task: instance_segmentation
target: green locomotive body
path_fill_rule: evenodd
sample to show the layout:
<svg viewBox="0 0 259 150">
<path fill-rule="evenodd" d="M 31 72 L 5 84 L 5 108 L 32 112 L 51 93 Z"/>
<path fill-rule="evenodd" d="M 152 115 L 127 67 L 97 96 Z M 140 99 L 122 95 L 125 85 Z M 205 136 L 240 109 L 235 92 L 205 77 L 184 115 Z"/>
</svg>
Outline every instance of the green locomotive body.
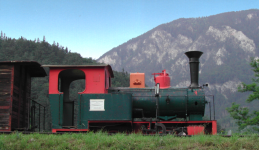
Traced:
<svg viewBox="0 0 259 150">
<path fill-rule="evenodd" d="M 155 97 L 155 92 L 154 88 L 124 88 L 118 87 L 120 88 L 109 88 L 109 93 L 128 93 L 132 94 L 132 106 L 133 118 L 156 118 L 156 108 L 157 110 L 156 102 L 158 99 L 158 104 L 159 114 L 158 118 L 165 121 L 174 119 L 179 118 L 183 118 L 187 120 L 194 121 L 200 121 L 204 115 L 206 101 L 204 92 L 202 88 L 195 89 L 183 88 L 174 88 L 160 89 L 160 93 L 159 97 Z"/>
</svg>

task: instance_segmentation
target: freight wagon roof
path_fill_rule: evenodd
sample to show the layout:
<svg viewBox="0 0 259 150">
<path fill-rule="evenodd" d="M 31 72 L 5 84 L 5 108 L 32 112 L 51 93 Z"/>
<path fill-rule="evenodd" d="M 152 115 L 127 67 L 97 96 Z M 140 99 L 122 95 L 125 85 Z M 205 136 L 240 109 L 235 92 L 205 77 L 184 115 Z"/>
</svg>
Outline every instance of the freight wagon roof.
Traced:
<svg viewBox="0 0 259 150">
<path fill-rule="evenodd" d="M 26 61 L 0 61 L 0 65 L 20 65 L 28 67 L 28 71 L 31 75 L 31 77 L 43 77 L 47 76 L 47 75 L 43 67 L 41 67 L 41 64 L 36 61 L 30 61 L 24 60 Z"/>
<path fill-rule="evenodd" d="M 110 72 L 111 77 L 113 78 L 114 76 L 112 69 L 110 65 L 42 65 L 42 67 L 57 68 L 103 68 L 107 67 L 109 72 Z"/>
</svg>

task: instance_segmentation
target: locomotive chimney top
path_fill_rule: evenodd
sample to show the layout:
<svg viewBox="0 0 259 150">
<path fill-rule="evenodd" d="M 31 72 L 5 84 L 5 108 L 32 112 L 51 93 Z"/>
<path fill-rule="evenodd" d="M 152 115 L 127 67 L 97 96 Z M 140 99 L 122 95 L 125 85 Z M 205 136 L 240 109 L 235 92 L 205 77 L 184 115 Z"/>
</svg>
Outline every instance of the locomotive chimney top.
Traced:
<svg viewBox="0 0 259 150">
<path fill-rule="evenodd" d="M 190 52 L 186 52 L 185 54 L 189 59 L 190 69 L 191 83 L 190 88 L 198 88 L 199 86 L 199 60 L 200 56 L 204 53 L 200 51 L 188 51 Z"/>
</svg>

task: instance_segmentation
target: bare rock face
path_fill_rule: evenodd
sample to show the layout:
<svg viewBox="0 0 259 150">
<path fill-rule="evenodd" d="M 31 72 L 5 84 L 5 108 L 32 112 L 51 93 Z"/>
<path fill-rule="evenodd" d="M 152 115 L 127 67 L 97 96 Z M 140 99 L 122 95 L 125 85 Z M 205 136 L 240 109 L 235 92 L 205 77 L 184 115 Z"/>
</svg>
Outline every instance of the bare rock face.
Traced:
<svg viewBox="0 0 259 150">
<path fill-rule="evenodd" d="M 210 94 L 219 95 L 215 97 L 219 108 L 223 113 L 218 113 L 217 117 L 219 120 L 227 116 L 224 108 L 231 106 L 229 105 L 233 102 L 245 101 L 246 96 L 237 94 L 237 86 L 242 82 L 249 82 L 253 75 L 249 64 L 251 57 L 259 58 L 259 10 L 248 10 L 246 11 L 232 12 L 201 18 L 179 19 L 166 24 L 163 24 L 149 31 L 144 34 L 125 43 L 109 51 L 99 58 L 98 62 L 110 64 L 114 70 L 120 71 L 123 69 L 128 72 L 144 72 L 146 75 L 146 84 L 149 86 L 154 86 L 153 76 L 151 74 L 156 72 L 160 72 L 165 68 L 169 74 L 171 79 L 171 86 L 182 87 L 190 86 L 189 63 L 187 57 L 183 54 L 187 51 L 201 51 L 204 53 L 200 59 L 200 85 L 206 83 L 210 84 L 206 91 Z M 222 121 L 224 127 L 230 127 L 231 123 Z"/>
</svg>

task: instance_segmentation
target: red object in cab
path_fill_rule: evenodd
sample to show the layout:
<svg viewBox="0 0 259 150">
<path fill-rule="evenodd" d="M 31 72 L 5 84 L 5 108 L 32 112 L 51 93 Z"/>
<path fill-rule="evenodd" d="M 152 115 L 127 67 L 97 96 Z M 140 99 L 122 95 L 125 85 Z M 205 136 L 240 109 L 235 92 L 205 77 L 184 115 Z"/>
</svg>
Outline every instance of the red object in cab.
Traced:
<svg viewBox="0 0 259 150">
<path fill-rule="evenodd" d="M 170 86 L 170 78 L 168 73 L 166 73 L 166 70 L 163 70 L 162 73 L 155 73 L 151 74 L 154 75 L 154 80 L 156 84 L 158 83 L 160 84 L 160 88 L 162 89 L 169 88 Z M 156 76 L 157 75 L 159 76 Z"/>
</svg>

